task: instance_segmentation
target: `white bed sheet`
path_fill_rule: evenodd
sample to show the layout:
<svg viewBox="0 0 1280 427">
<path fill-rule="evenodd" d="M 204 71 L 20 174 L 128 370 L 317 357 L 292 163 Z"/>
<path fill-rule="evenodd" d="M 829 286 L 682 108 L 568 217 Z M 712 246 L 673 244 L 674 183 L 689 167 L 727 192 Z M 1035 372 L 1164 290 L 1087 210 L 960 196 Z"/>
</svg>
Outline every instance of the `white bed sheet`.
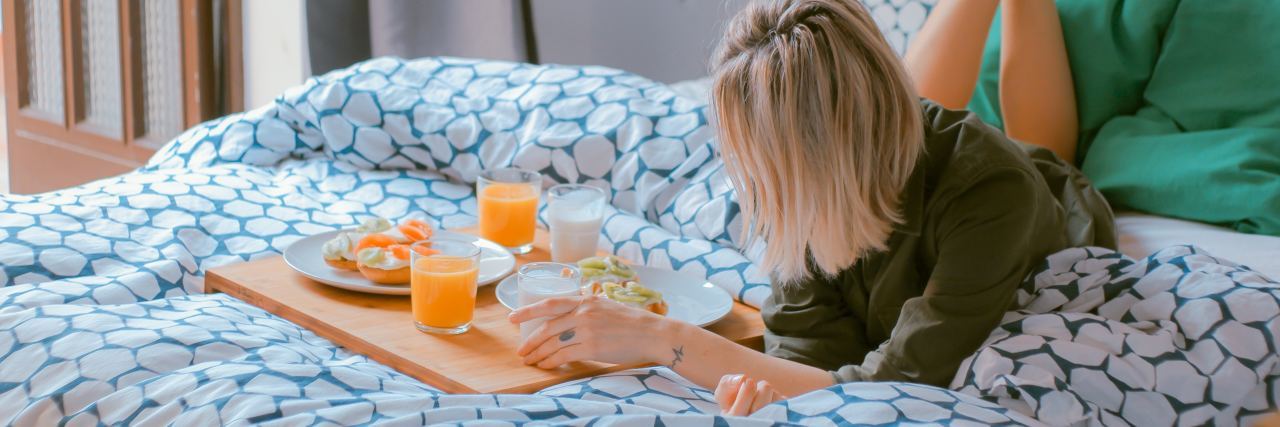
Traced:
<svg viewBox="0 0 1280 427">
<path fill-rule="evenodd" d="M 1280 279 L 1280 237 L 1240 233 L 1225 228 L 1188 221 L 1139 213 L 1119 213 L 1117 217 L 1117 226 L 1120 236 L 1119 246 L 1122 253 L 1134 258 L 1140 258 L 1166 247 L 1183 244 L 1195 245 L 1218 257 L 1245 265 L 1274 279 Z"/>
</svg>

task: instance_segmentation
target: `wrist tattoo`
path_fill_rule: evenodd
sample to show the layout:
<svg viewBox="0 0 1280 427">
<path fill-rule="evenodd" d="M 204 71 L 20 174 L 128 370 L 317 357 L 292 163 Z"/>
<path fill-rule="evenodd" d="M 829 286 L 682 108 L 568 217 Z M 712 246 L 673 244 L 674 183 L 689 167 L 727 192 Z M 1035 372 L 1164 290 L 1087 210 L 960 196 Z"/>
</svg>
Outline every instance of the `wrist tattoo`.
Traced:
<svg viewBox="0 0 1280 427">
<path fill-rule="evenodd" d="M 667 365 L 668 368 L 673 369 L 675 368 L 677 364 L 683 360 L 683 345 L 672 348 L 673 355 L 673 359 L 671 363 Z"/>
<path fill-rule="evenodd" d="M 558 338 L 560 342 L 566 342 L 570 340 L 575 336 L 575 332 L 573 328 L 571 328 L 561 333 Z"/>
</svg>

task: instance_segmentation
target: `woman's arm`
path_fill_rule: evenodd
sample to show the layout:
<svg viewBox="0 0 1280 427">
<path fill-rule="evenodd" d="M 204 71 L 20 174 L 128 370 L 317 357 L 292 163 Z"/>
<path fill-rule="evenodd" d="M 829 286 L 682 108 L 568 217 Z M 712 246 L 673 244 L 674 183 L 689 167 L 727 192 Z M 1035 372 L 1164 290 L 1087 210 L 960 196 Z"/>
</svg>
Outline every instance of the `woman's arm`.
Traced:
<svg viewBox="0 0 1280 427">
<path fill-rule="evenodd" d="M 999 0 L 943 0 L 934 7 L 924 25 L 909 45 L 905 58 L 906 66 L 913 79 L 919 95 L 950 109 L 963 109 L 968 103 L 974 91 L 980 71 L 984 47 L 995 10 L 999 4 Z"/>
<path fill-rule="evenodd" d="M 677 365 L 677 372 L 694 382 L 708 388 L 714 386 L 726 374 L 743 374 L 752 379 L 766 381 L 784 396 L 794 396 L 836 384 L 830 372 L 796 362 L 771 356 L 734 343 L 700 327 L 677 321 L 667 321 L 674 325 L 668 334 L 669 346 L 677 349 L 683 346 L 683 367 Z"/>
<path fill-rule="evenodd" d="M 665 365 L 696 384 L 709 389 L 714 388 L 725 374 L 744 374 L 754 379 L 767 381 L 782 395 L 793 396 L 832 385 L 836 382 L 829 372 L 802 364 L 770 356 L 739 345 L 702 328 L 596 297 L 565 297 L 548 299 L 512 312 L 509 320 L 515 324 L 541 317 L 551 317 L 546 323 L 533 332 L 517 352 L 526 362 L 548 370 L 568 362 L 589 360 L 627 364 L 644 363 Z"/>
<path fill-rule="evenodd" d="M 1078 122 L 1073 81 L 1058 13 L 1053 0 L 1002 0 L 1002 29 L 999 89 L 999 97 L 1006 133 L 1010 138 L 1049 148 L 1066 162 L 1073 162 L 1078 135 Z"/>
</svg>

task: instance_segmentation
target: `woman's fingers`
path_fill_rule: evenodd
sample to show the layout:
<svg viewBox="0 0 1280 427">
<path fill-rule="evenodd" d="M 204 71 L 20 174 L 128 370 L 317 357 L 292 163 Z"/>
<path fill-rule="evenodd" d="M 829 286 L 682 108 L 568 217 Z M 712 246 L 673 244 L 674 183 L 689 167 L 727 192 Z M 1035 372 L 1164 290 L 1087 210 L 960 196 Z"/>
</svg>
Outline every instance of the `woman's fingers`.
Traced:
<svg viewBox="0 0 1280 427">
<path fill-rule="evenodd" d="M 728 374 L 721 377 L 714 391 L 714 398 L 720 407 L 722 413 L 727 411 L 732 402 L 732 397 L 728 396 L 730 395 L 729 389 L 736 375 Z"/>
<path fill-rule="evenodd" d="M 550 345 L 557 348 L 567 342 L 578 338 L 576 329 L 578 322 L 578 317 L 565 314 L 550 319 L 534 330 L 517 350 L 517 355 L 524 357 L 528 360 L 536 350 L 544 346 Z M 542 360 L 540 356 L 532 362 Z"/>
<path fill-rule="evenodd" d="M 763 407 L 777 400 L 777 396 L 775 391 L 767 381 L 762 380 L 757 383 L 756 390 L 756 396 L 747 415 L 754 413 Z"/>
<path fill-rule="evenodd" d="M 559 322 L 549 321 L 540 328 L 544 331 L 551 331 L 544 334 L 545 338 L 534 347 L 530 348 L 523 357 L 523 363 L 528 364 L 535 364 L 550 356 L 560 349 L 570 345 L 582 344 L 587 340 L 577 334 L 577 328 L 573 326 L 577 320 L 569 316 L 562 316 L 551 320 Z M 535 341 L 535 337 L 531 335 L 530 339 L 525 345 Z"/>
<path fill-rule="evenodd" d="M 589 357 L 587 350 L 588 346 L 580 343 L 574 343 L 557 349 L 554 353 L 537 363 L 536 366 L 542 369 L 553 369 L 567 363 L 578 361 L 585 360 Z"/>
<path fill-rule="evenodd" d="M 557 297 L 543 300 L 525 307 L 522 307 L 510 313 L 508 317 L 510 322 L 518 324 L 536 318 L 558 316 L 572 311 L 578 307 L 582 302 L 584 297 Z"/>
<path fill-rule="evenodd" d="M 665 346 L 652 346 L 651 341 L 664 342 L 670 340 L 665 334 L 670 321 L 648 312 L 594 296 L 580 297 L 563 297 L 545 300 L 513 312 L 508 317 L 512 323 L 521 323 L 533 320 L 544 324 L 535 328 L 516 350 L 517 355 L 523 358 L 525 363 L 543 366 L 555 366 L 567 360 L 582 360 L 587 359 L 610 363 L 626 364 L 644 362 L 653 363 L 666 355 Z M 577 350 L 567 353 L 572 359 L 545 360 L 570 345 L 581 345 Z"/>
<path fill-rule="evenodd" d="M 741 374 L 730 374 L 722 376 L 714 392 L 714 396 L 722 412 L 727 413 L 737 396 L 738 388 L 743 380 L 745 379 L 745 375 Z"/>
<path fill-rule="evenodd" d="M 733 404 L 727 412 L 726 410 L 726 415 L 737 416 L 744 416 L 748 415 L 757 393 L 756 381 L 748 378 L 743 380 L 738 388 L 736 397 Z"/>
<path fill-rule="evenodd" d="M 723 378 L 716 391 L 716 399 L 721 405 L 722 410 L 726 415 L 737 416 L 747 416 L 759 410 L 769 404 L 782 399 L 782 395 L 777 392 L 767 381 L 762 380 L 758 381 L 747 378 L 743 375 L 737 384 Z M 732 399 L 728 398 L 729 389 L 733 389 L 736 394 Z M 733 402 L 727 406 L 726 402 Z"/>
</svg>

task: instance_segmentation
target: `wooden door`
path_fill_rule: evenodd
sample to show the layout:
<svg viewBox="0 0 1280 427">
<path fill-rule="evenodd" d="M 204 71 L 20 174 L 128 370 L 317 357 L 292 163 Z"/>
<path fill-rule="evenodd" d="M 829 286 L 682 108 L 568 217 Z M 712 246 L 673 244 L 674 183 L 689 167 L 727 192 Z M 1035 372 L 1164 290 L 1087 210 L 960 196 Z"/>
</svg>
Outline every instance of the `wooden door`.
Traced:
<svg viewBox="0 0 1280 427">
<path fill-rule="evenodd" d="M 3 0 L 4 85 L 11 192 L 36 194 L 130 171 L 143 164 L 156 149 L 191 125 L 241 109 L 240 0 Z"/>
</svg>

